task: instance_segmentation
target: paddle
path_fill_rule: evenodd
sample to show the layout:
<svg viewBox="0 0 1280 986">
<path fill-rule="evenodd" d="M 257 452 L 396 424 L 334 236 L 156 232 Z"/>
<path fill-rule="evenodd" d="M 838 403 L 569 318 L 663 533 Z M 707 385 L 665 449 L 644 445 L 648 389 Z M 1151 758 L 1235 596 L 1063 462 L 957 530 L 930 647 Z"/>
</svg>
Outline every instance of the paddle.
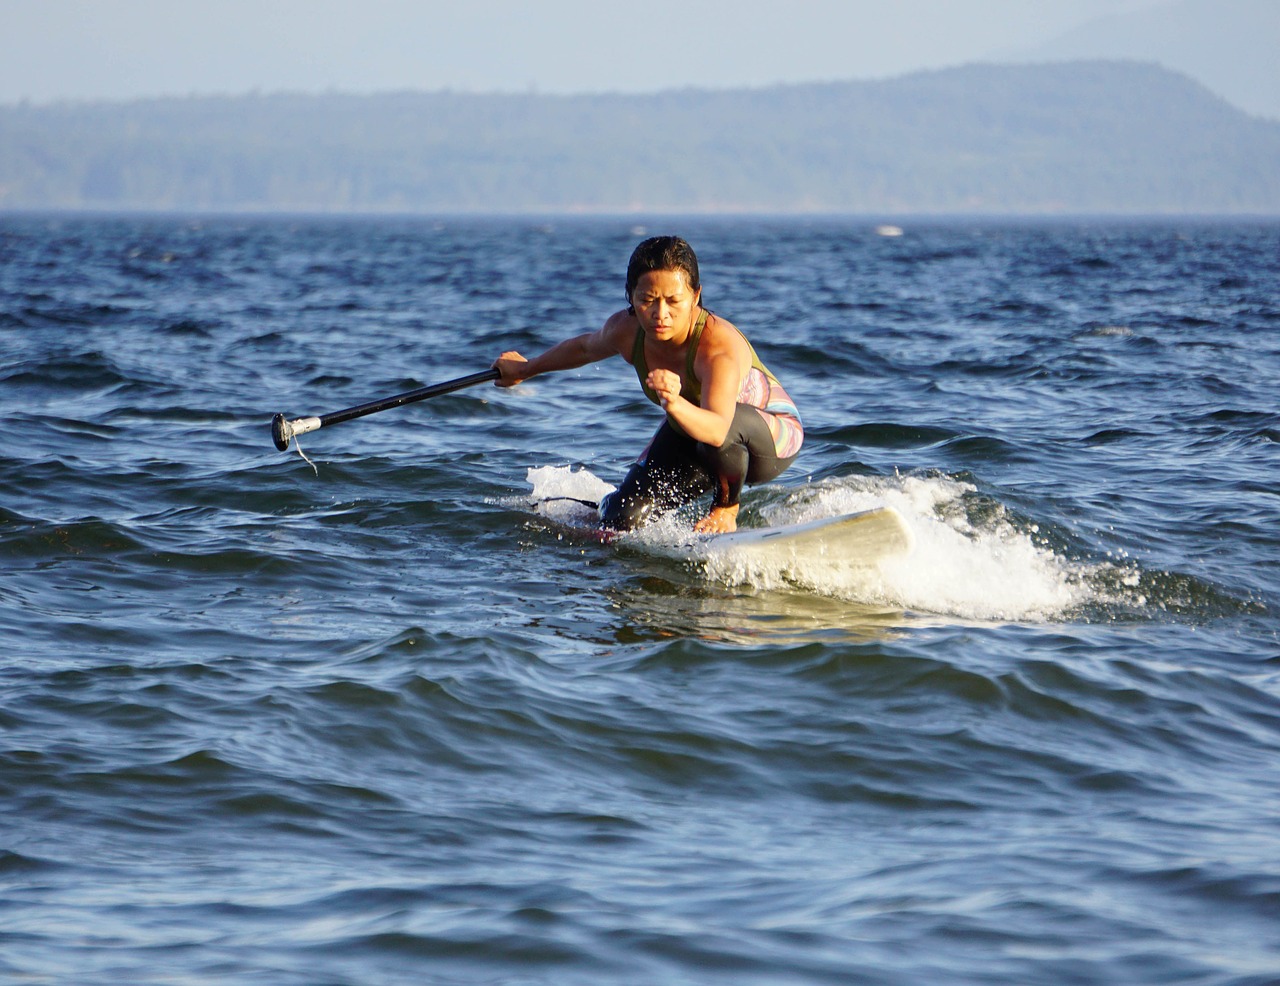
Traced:
<svg viewBox="0 0 1280 986">
<path fill-rule="evenodd" d="M 404 393 L 320 416 L 300 418 L 288 421 L 279 413 L 272 417 L 272 436 L 277 449 L 285 451 L 294 437 L 314 431 L 320 428 L 406 404 L 445 394 L 468 387 L 497 379 L 500 372 L 492 368 L 481 372 L 428 386 Z"/>
</svg>

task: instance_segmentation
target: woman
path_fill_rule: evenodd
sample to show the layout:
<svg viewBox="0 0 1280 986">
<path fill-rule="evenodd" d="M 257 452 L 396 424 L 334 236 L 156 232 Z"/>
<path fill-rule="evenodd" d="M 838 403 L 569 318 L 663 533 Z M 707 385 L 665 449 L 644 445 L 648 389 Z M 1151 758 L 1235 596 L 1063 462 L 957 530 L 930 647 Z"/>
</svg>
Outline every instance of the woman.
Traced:
<svg viewBox="0 0 1280 986">
<path fill-rule="evenodd" d="M 530 361 L 515 352 L 505 352 L 492 366 L 499 371 L 498 387 L 510 387 L 537 374 L 576 367 L 618 355 L 634 366 L 645 394 L 666 411 L 666 419 L 620 486 L 599 505 L 603 527 L 625 531 L 713 491 L 712 509 L 695 525 L 698 532 L 717 533 L 735 531 L 741 487 L 774 479 L 792 463 L 803 441 L 803 428 L 793 402 L 735 326 L 702 307 L 697 258 L 685 240 L 668 236 L 648 239 L 637 246 L 628 265 L 626 283 L 628 308 L 611 315 L 600 329 L 561 342 Z"/>
</svg>

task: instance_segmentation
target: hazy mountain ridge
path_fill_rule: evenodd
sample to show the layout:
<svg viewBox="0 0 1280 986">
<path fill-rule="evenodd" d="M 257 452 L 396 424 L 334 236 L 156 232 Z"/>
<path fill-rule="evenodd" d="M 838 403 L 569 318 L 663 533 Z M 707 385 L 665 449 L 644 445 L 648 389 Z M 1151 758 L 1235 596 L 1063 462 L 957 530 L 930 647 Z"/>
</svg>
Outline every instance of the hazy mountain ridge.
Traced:
<svg viewBox="0 0 1280 986">
<path fill-rule="evenodd" d="M 1280 73 L 1277 69 L 1275 51 L 1280 48 L 1280 5 L 1273 0 L 1181 0 L 1149 8 L 1105 15 L 1037 45 L 1003 51 L 993 55 L 992 61 L 1037 63 L 1091 59 L 1121 59 L 1156 62 L 1169 69 L 1189 75 L 1246 112 L 1280 121 Z"/>
<path fill-rule="evenodd" d="M 1252 118 L 1186 77 L 1152 65 L 1126 62 L 1083 62 L 1035 66 L 974 65 L 878 81 L 791 85 L 759 89 L 572 96 L 400 93 L 377 95 L 200 97 L 119 103 L 0 107 L 0 208 L 254 211 L 557 212 L 1118 213 L 1280 213 L 1280 123 Z"/>
</svg>

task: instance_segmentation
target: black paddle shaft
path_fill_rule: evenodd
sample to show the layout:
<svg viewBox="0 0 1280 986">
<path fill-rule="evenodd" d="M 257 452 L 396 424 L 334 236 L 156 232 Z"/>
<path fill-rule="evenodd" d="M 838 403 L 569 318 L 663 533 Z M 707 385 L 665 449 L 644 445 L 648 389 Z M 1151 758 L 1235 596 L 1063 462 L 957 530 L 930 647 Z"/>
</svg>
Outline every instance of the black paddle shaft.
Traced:
<svg viewBox="0 0 1280 986">
<path fill-rule="evenodd" d="M 481 372 L 428 386 L 383 399 L 369 402 L 342 410 L 319 416 L 313 419 L 298 419 L 292 422 L 286 421 L 282 414 L 275 415 L 272 422 L 272 435 L 277 448 L 282 451 L 287 449 L 290 439 L 295 435 L 381 411 L 445 394 L 499 378 L 500 374 L 497 369 L 491 368 Z M 304 421 L 308 422 L 308 427 L 295 427 Z"/>
<path fill-rule="evenodd" d="M 445 394 L 479 384 L 497 379 L 500 372 L 492 368 L 488 370 L 421 388 L 398 395 L 360 405 L 354 407 L 320 416 L 322 427 L 343 422 L 358 417 Z"/>
</svg>

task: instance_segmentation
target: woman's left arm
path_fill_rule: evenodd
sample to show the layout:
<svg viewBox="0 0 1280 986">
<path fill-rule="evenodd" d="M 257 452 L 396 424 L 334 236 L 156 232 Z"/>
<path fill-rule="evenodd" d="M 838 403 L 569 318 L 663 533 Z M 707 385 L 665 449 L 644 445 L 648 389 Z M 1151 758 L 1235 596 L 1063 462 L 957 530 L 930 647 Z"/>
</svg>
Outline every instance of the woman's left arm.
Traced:
<svg viewBox="0 0 1280 986">
<path fill-rule="evenodd" d="M 648 385 L 657 393 L 670 417 L 694 440 L 717 448 L 724 443 L 736 412 L 737 398 L 742 382 L 750 368 L 749 350 L 740 334 L 730 326 L 724 326 L 728 331 L 720 331 L 706 341 L 694 365 L 701 382 L 702 406 L 693 404 L 680 394 L 680 379 L 677 374 L 664 370 L 655 370 L 649 374 Z"/>
</svg>

